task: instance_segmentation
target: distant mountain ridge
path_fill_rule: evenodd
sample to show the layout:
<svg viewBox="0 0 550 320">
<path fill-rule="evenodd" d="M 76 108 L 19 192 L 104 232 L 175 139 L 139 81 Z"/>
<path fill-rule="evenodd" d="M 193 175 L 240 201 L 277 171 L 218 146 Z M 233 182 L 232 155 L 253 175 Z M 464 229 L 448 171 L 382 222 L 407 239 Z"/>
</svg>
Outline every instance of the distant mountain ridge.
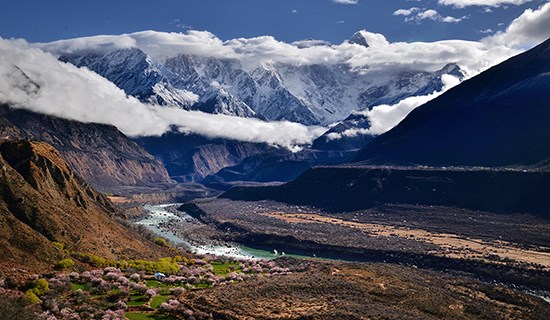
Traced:
<svg viewBox="0 0 550 320">
<path fill-rule="evenodd" d="M 123 186 L 142 186 L 162 184 L 169 184 L 173 182 L 162 164 L 133 141 L 129 139 L 113 126 L 79 122 L 36 113 L 25 110 L 12 108 L 7 105 L 0 104 L 0 128 L 2 133 L 0 140 L 27 139 L 46 141 L 56 147 L 61 153 L 72 169 L 87 181 L 102 191 L 113 191 Z"/>
<path fill-rule="evenodd" d="M 388 132 L 371 141 L 356 157 L 354 161 L 372 164 L 399 164 L 493 166 L 534 165 L 547 163 L 550 158 L 550 70 L 550 39 L 532 49 L 516 56 L 466 81 L 437 98 L 414 110 L 398 125 Z"/>
<path fill-rule="evenodd" d="M 452 63 L 437 71 L 430 72 L 403 70 L 361 72 L 346 64 L 330 64 L 254 63 L 229 58 L 182 54 L 159 59 L 149 56 L 140 47 L 109 49 L 102 48 L 95 50 L 86 50 L 82 52 L 68 52 L 60 56 L 60 60 L 89 69 L 108 79 L 128 94 L 136 97 L 142 101 L 171 107 L 244 117 L 254 117 L 266 120 L 290 120 L 308 125 L 327 124 L 342 120 L 341 124 L 329 130 L 328 134 L 339 128 L 363 128 L 369 126 L 368 119 L 363 119 L 361 123 L 350 121 L 348 117 L 355 110 L 367 109 L 380 104 L 393 104 L 406 97 L 439 91 L 443 86 L 441 75 L 449 74 L 462 78 L 461 67 Z M 223 169 L 238 170 L 242 161 L 252 156 L 246 167 L 255 163 L 264 168 L 268 163 L 283 168 L 291 165 L 294 172 L 280 176 L 255 174 L 249 169 L 225 177 L 271 177 L 278 181 L 286 177 L 293 177 L 313 164 L 318 164 L 317 159 L 307 159 L 310 155 L 315 158 L 320 156 L 318 152 L 307 152 L 294 164 L 293 156 L 286 153 L 272 152 L 267 158 L 260 154 L 272 149 L 266 145 L 186 135 L 177 136 L 171 132 L 159 137 L 137 138 L 137 142 L 149 152 L 162 161 L 171 176 L 180 181 L 199 181 Z M 315 142 L 313 147 L 326 151 L 336 150 L 340 152 L 363 147 L 367 141 L 363 135 L 351 142 L 352 138 L 345 137 L 336 141 L 326 141 L 326 134 Z M 349 42 L 368 47 L 368 40 L 360 31 Z M 294 45 L 299 46 L 332 46 L 327 43 L 316 41 L 305 41 Z M 320 163 L 335 163 L 339 160 L 326 159 Z M 331 151 L 319 157 L 330 157 Z M 281 159 L 275 159 L 278 154 L 284 154 Z M 274 167 L 272 172 L 282 172 Z M 338 154 L 337 159 L 345 158 Z"/>
</svg>

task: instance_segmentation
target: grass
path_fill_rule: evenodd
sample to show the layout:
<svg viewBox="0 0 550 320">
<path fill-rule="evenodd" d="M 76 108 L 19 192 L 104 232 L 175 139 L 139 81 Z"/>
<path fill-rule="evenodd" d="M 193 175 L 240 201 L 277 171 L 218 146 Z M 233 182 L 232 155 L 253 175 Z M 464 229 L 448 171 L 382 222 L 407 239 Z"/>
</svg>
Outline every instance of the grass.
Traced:
<svg viewBox="0 0 550 320">
<path fill-rule="evenodd" d="M 203 289 L 208 288 L 211 286 L 206 283 L 201 283 L 199 284 L 193 285 L 193 288 L 196 289 Z"/>
<path fill-rule="evenodd" d="M 169 299 L 173 297 L 170 295 L 156 295 L 152 300 L 150 304 L 151 307 L 155 309 L 157 308 L 163 303 L 169 300 Z"/>
<path fill-rule="evenodd" d="M 125 314 L 126 317 L 131 320 L 173 320 L 175 319 L 169 316 L 154 314 L 140 313 L 130 312 Z"/>
<path fill-rule="evenodd" d="M 240 269 L 238 264 L 234 262 L 228 262 L 224 263 L 216 262 L 212 262 L 211 265 L 212 265 L 214 274 L 218 275 L 219 276 L 227 276 L 231 271 L 228 267 L 233 266 L 234 267 L 234 271 L 239 271 Z"/>
<path fill-rule="evenodd" d="M 76 283 L 71 283 L 71 290 L 75 291 L 79 289 L 84 290 L 82 291 L 86 291 L 87 286 L 86 284 Z"/>
<path fill-rule="evenodd" d="M 162 283 L 156 280 L 146 280 L 146 286 L 149 288 L 169 288 L 171 287 L 167 284 Z"/>
<path fill-rule="evenodd" d="M 143 295 L 136 295 L 128 297 L 128 300 L 127 305 L 130 306 L 141 306 L 146 304 L 149 299 L 147 296 Z"/>
</svg>

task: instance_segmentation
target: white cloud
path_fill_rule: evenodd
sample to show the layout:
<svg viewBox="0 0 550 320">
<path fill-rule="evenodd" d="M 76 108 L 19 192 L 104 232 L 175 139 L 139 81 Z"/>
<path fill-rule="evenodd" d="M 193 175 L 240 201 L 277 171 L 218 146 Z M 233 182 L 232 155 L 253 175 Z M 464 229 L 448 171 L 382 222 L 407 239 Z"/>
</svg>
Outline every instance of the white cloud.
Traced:
<svg viewBox="0 0 550 320">
<path fill-rule="evenodd" d="M 427 9 L 429 10 L 426 10 L 417 14 L 417 16 L 419 20 L 428 19 L 436 20 L 438 16 L 440 16 L 438 12 L 437 11 L 432 9 Z"/>
<path fill-rule="evenodd" d="M 358 0 L 332 0 L 332 2 L 340 4 L 357 4 L 358 2 Z"/>
<path fill-rule="evenodd" d="M 479 30 L 478 32 L 482 34 L 491 34 L 495 32 L 495 31 L 490 28 L 483 30 Z"/>
<path fill-rule="evenodd" d="M 85 122 L 101 123 L 114 125 L 129 136 L 152 135 L 160 135 L 175 126 L 182 132 L 192 132 L 206 136 L 254 142 L 261 142 L 296 150 L 302 145 L 309 143 L 323 132 L 323 128 L 306 126 L 285 121 L 275 122 L 265 122 L 257 119 L 243 118 L 170 108 L 166 108 L 141 103 L 135 98 L 126 96 L 124 92 L 106 79 L 84 68 L 78 68 L 70 64 L 60 62 L 52 55 L 32 46 L 21 40 L 5 40 L 0 38 L 0 54 L 3 58 L 0 62 L 0 102 L 6 102 L 16 107 L 23 108 L 42 113 Z M 38 85 L 39 89 L 35 91 L 26 76 Z"/>
<path fill-rule="evenodd" d="M 502 45 L 526 49 L 535 45 L 549 38 L 550 36 L 550 2 L 541 6 L 536 10 L 529 9 L 525 10 L 523 14 L 511 22 L 506 31 L 498 33 L 490 37 L 481 40 L 495 45 Z"/>
<path fill-rule="evenodd" d="M 438 4 L 444 5 L 453 6 L 457 8 L 462 8 L 470 6 L 486 6 L 497 7 L 503 5 L 520 5 L 529 2 L 533 0 L 438 0 Z"/>
<path fill-rule="evenodd" d="M 408 16 L 418 11 L 420 11 L 420 8 L 416 7 L 412 7 L 408 9 L 399 9 L 394 12 L 393 15 L 397 15 Z"/>
<path fill-rule="evenodd" d="M 462 18 L 456 18 L 451 16 L 447 16 L 445 17 L 441 17 L 441 20 L 439 21 L 446 23 L 457 23 L 462 21 L 467 18 L 466 16 L 460 17 Z"/>
<path fill-rule="evenodd" d="M 410 9 L 400 9 L 394 12 L 393 15 L 401 15 L 405 16 L 405 22 L 414 22 L 419 23 L 424 20 L 428 19 L 434 21 L 446 23 L 457 23 L 462 21 L 468 18 L 468 16 L 465 16 L 458 18 L 450 16 L 443 16 L 438 13 L 438 11 L 432 9 L 428 9 L 422 10 L 418 8 L 414 7 Z"/>
<path fill-rule="evenodd" d="M 432 71 L 440 69 L 449 62 L 456 62 L 473 75 L 519 52 L 500 44 L 492 44 L 473 41 L 451 40 L 432 42 L 414 42 L 410 43 L 400 42 L 389 43 L 383 35 L 362 30 L 361 33 L 369 44 L 369 48 L 344 42 L 338 45 L 299 46 L 278 41 L 274 37 L 266 36 L 251 38 L 239 38 L 223 42 L 208 31 L 189 31 L 185 33 L 168 33 L 149 31 L 113 36 L 99 36 L 60 41 L 44 44 L 36 44 L 36 46 L 56 55 L 75 53 L 83 54 L 97 51 L 104 52 L 123 48 L 138 47 L 154 59 L 161 59 L 182 54 L 198 55 L 224 59 L 234 59 L 239 61 L 247 68 L 256 68 L 265 63 L 283 63 L 303 65 L 314 64 L 347 64 L 359 71 L 378 72 L 382 70 L 389 72 L 406 69 L 411 70 Z"/>
</svg>

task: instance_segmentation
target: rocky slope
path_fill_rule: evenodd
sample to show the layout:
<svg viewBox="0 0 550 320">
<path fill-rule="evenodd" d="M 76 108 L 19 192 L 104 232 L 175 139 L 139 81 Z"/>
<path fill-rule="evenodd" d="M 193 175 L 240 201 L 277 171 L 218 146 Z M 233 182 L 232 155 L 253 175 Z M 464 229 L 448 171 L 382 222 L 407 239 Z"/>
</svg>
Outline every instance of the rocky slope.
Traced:
<svg viewBox="0 0 550 320">
<path fill-rule="evenodd" d="M 0 105 L 0 126 L 2 126 L 2 139 L 19 138 L 31 139 L 44 141 L 49 143 L 59 150 L 71 168 L 95 187 L 103 191 L 111 191 L 121 186 L 145 186 L 172 182 L 166 170 L 160 162 L 112 126 L 89 123 L 83 123 L 11 108 L 6 105 Z"/>
<path fill-rule="evenodd" d="M 533 165 L 547 165 L 550 158 L 550 129 L 548 125 L 550 117 L 550 39 L 538 46 L 506 61 L 461 84 L 413 111 L 396 127 L 369 143 L 354 160 L 372 163 L 447 165 L 518 166 Z"/>
<path fill-rule="evenodd" d="M 24 140 L 17 140 L 0 143 L 0 205 L 2 224 L 0 259 L 3 263 L 13 263 L 30 268 L 50 266 L 58 256 L 51 242 L 56 241 L 64 244 L 70 250 L 85 253 L 92 253 L 106 258 L 153 257 L 165 253 L 162 249 L 154 245 L 115 221 L 116 210 L 110 201 L 73 173 L 59 152 L 46 142 L 31 142 Z"/>
<path fill-rule="evenodd" d="M 332 165 L 348 161 L 356 153 L 345 151 L 319 150 L 305 148 L 302 152 L 295 153 L 280 149 L 272 150 L 246 158 L 238 164 L 234 166 L 224 168 L 216 173 L 205 178 L 202 182 L 205 185 L 219 189 L 226 190 L 235 184 L 249 183 L 286 182 L 294 179 L 311 167 L 321 165 Z"/>
</svg>

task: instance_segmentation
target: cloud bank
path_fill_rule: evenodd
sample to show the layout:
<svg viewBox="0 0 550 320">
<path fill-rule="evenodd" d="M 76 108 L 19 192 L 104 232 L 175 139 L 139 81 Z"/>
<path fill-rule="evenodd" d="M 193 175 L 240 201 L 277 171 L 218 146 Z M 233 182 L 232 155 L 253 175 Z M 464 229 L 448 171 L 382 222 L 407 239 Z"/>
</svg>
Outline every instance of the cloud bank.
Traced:
<svg viewBox="0 0 550 320">
<path fill-rule="evenodd" d="M 128 96 L 111 82 L 91 71 L 58 61 L 54 56 L 28 44 L 22 40 L 5 40 L 0 38 L 0 80 L 0 102 L 8 103 L 15 107 L 74 120 L 114 125 L 124 133 L 130 136 L 141 136 L 160 135 L 175 126 L 181 132 L 198 134 L 214 138 L 222 138 L 253 142 L 259 142 L 287 148 L 291 150 L 298 150 L 301 145 L 308 144 L 323 132 L 324 128 L 304 126 L 300 124 L 283 121 L 277 122 L 265 122 L 257 119 L 243 118 L 170 108 L 166 108 L 141 103 L 136 99 Z"/>
<path fill-rule="evenodd" d="M 550 37 L 550 2 L 535 10 L 527 10 L 504 31 L 477 41 L 450 40 L 433 42 L 390 42 L 381 34 L 361 31 L 370 47 L 344 42 L 338 45 L 323 44 L 299 46 L 278 41 L 272 37 L 241 38 L 223 41 L 207 31 L 189 31 L 185 33 L 166 33 L 147 31 L 117 36 L 100 36 L 59 41 L 47 44 L 29 44 L 22 40 L 0 40 L 0 102 L 6 102 L 16 107 L 25 108 L 38 112 L 86 122 L 94 122 L 114 125 L 129 136 L 160 135 L 174 127 L 183 132 L 193 132 L 204 136 L 254 142 L 261 142 L 296 150 L 322 134 L 325 129 L 287 122 L 267 122 L 251 119 L 166 108 L 141 103 L 133 97 L 129 97 L 112 83 L 91 71 L 58 61 L 57 57 L 61 54 L 93 52 L 107 52 L 116 49 L 139 48 L 156 60 L 180 54 L 199 55 L 225 59 L 235 59 L 252 68 L 264 63 L 319 64 L 347 64 L 359 72 L 386 72 L 408 70 L 436 71 L 451 61 L 459 64 L 468 76 L 472 76 Z M 404 118 L 411 110 L 435 97 L 436 93 L 426 96 L 408 98 L 393 106 L 381 105 L 365 113 L 371 123 L 368 134 L 379 134 L 388 130 Z M 452 79 L 446 78 L 447 83 L 453 83 Z"/>
<path fill-rule="evenodd" d="M 536 10 L 528 9 L 520 16 L 511 22 L 505 32 L 499 32 L 491 37 L 484 39 L 485 42 L 491 43 L 491 45 L 504 45 L 514 47 L 521 47 L 526 49 L 546 40 L 550 37 L 550 1 L 540 7 Z"/>
</svg>

